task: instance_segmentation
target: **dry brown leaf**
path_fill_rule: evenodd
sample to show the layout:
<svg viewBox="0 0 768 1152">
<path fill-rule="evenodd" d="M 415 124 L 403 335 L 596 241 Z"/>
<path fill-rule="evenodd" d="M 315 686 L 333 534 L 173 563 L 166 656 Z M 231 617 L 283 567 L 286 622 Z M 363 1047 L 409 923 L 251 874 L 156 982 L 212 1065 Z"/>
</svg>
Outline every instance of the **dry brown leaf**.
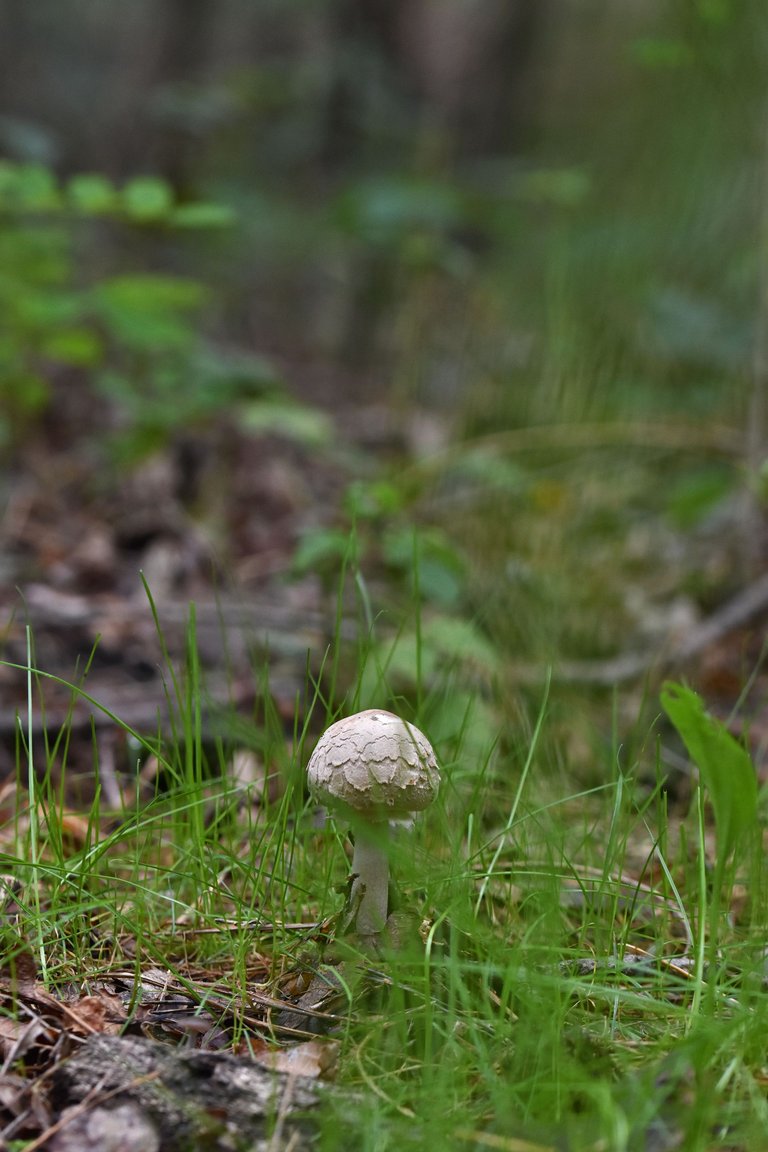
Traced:
<svg viewBox="0 0 768 1152">
<path fill-rule="evenodd" d="M 272 1070 L 315 1079 L 319 1078 L 331 1079 L 335 1076 L 340 1046 L 334 1041 L 311 1040 L 288 1048 L 270 1049 L 253 1054 L 257 1063 Z"/>
<path fill-rule="evenodd" d="M 18 943 L 13 942 L 9 933 L 5 940 L 8 951 L 5 958 L 0 965 L 0 972 L 5 976 L 9 976 L 14 990 L 24 992 L 34 986 L 38 974 L 36 958 L 24 939 L 16 934 L 15 939 Z"/>
<path fill-rule="evenodd" d="M 157 779 L 161 774 L 162 770 L 161 764 L 159 759 L 155 754 L 151 754 L 147 758 L 143 765 L 139 774 L 139 779 L 142 785 L 147 785 L 154 784 Z"/>
<path fill-rule="evenodd" d="M 102 1032 L 112 1035 L 119 1034 L 124 1016 L 124 1010 L 119 998 L 103 994 L 86 996 L 74 1003 L 66 1005 L 68 1029 L 77 1034 L 89 1035 L 95 1032 Z"/>
<path fill-rule="evenodd" d="M 0 914 L 6 917 L 15 916 L 20 912 L 20 907 L 17 901 L 23 890 L 23 886 L 20 880 L 11 874 L 0 874 Z"/>
<path fill-rule="evenodd" d="M 6 830 L 6 834 L 11 840 L 15 834 L 13 820 L 20 811 L 23 806 L 19 803 L 17 783 L 13 780 L 4 782 L 0 787 L 0 822 Z"/>
<path fill-rule="evenodd" d="M 246 748 L 239 748 L 233 752 L 231 764 L 231 772 L 233 780 L 240 785 L 251 788 L 255 796 L 259 796 L 263 793 L 266 770 L 264 760 L 253 751 Z"/>
<path fill-rule="evenodd" d="M 23 1030 L 22 1024 L 17 1020 L 6 1017 L 0 1017 L 0 1054 L 5 1058 L 14 1045 L 18 1040 Z"/>
<path fill-rule="evenodd" d="M 48 1042 L 55 1038 L 55 1031 L 49 1027 L 40 1018 L 36 1018 L 23 1025 L 19 1024 L 18 1033 L 14 1042 L 8 1045 L 7 1051 L 4 1052 L 4 1063 L 6 1067 L 10 1067 L 20 1060 L 37 1045 L 39 1041 Z"/>
<path fill-rule="evenodd" d="M 10 1073 L 5 1073 L 0 1079 L 0 1107 L 6 1110 L 14 1116 L 18 1116 L 25 1109 L 25 1100 L 29 1091 L 29 1085 L 25 1079 Z"/>
<path fill-rule="evenodd" d="M 142 970 L 140 979 L 141 993 L 141 1002 L 146 1003 L 161 999 L 167 995 L 173 984 L 173 977 L 170 971 L 154 966 Z"/>
</svg>

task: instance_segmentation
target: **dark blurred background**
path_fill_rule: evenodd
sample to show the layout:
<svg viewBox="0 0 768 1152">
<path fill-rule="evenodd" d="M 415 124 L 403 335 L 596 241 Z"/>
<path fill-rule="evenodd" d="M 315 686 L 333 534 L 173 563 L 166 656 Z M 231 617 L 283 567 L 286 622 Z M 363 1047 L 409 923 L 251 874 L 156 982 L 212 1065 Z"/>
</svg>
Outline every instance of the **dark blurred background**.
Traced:
<svg viewBox="0 0 768 1152">
<path fill-rule="evenodd" d="M 226 338 L 296 356 L 321 356 L 375 370 L 379 388 L 405 375 L 409 393 L 452 405 L 475 389 L 475 418 L 560 418 L 611 405 L 610 391 L 633 389 L 639 409 L 658 404 L 648 378 L 697 392 L 685 402 L 704 406 L 714 378 L 747 372 L 758 277 L 764 141 L 765 16 L 761 5 L 715 0 L 311 0 L 158 0 L 69 2 L 6 0 L 0 7 L 0 147 L 8 159 L 47 166 L 60 178 L 97 171 L 118 183 L 147 172 L 166 180 L 180 200 L 213 199 L 235 210 L 237 223 L 225 236 L 183 249 L 170 234 L 143 240 L 132 261 L 196 272 L 217 288 L 207 319 Z M 103 271 L 119 239 L 111 235 L 107 252 L 88 252 L 88 271 Z"/>
</svg>

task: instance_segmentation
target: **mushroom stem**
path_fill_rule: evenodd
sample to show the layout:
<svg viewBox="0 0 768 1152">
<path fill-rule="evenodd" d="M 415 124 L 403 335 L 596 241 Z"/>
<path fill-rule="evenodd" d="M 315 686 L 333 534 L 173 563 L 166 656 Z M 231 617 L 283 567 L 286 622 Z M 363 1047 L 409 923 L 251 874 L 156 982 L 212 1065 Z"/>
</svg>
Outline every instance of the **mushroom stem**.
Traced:
<svg viewBox="0 0 768 1152">
<path fill-rule="evenodd" d="M 355 925 L 358 935 L 369 936 L 382 931 L 386 923 L 388 904 L 388 859 L 380 843 L 368 837 L 365 831 L 357 828 L 355 832 L 355 841 L 352 865 L 352 870 L 355 876 L 351 892 L 352 906 L 360 895 L 360 899 Z"/>
</svg>

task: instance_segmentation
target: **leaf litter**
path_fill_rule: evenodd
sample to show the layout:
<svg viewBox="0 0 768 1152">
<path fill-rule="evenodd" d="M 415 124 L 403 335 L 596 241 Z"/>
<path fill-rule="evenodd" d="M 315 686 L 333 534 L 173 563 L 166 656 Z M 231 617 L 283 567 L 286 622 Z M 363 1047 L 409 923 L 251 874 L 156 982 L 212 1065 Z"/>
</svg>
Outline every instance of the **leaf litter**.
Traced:
<svg viewBox="0 0 768 1152">
<path fill-rule="evenodd" d="M 293 721 L 297 688 L 306 672 L 306 651 L 322 651 L 327 641 L 327 606 L 314 579 L 291 587 L 270 578 L 285 571 L 303 525 L 317 522 L 305 494 L 311 487 L 338 492 L 339 478 L 326 463 L 318 481 L 317 460 L 284 458 L 268 444 L 255 480 L 269 486 L 270 468 L 282 477 L 274 491 L 254 492 L 253 445 L 241 440 L 236 453 L 248 453 L 248 469 L 238 464 L 239 492 L 227 520 L 237 573 L 248 588 L 247 598 L 212 595 L 207 540 L 176 493 L 182 488 L 173 452 L 160 456 L 116 494 L 94 507 L 87 499 L 88 479 L 70 462 L 67 483 L 56 485 L 64 461 L 41 457 L 9 507 L 3 539 L 11 570 L 0 595 L 7 619 L 5 654 L 11 664 L 24 665 L 23 624 L 29 619 L 38 645 L 36 664 L 62 678 L 37 685 L 41 705 L 33 718 L 41 733 L 53 726 L 67 732 L 69 763 L 88 773 L 95 730 L 103 786 L 116 810 L 126 803 L 121 769 L 136 762 L 129 735 L 113 721 L 158 729 L 177 720 L 158 671 L 160 654 L 150 611 L 124 574 L 141 568 L 151 576 L 172 659 L 183 658 L 188 616 L 181 604 L 196 600 L 198 637 L 208 690 L 203 724 L 215 734 L 254 705 L 253 652 L 269 660 L 271 697 L 286 727 Z M 0 1138 L 7 1143 L 23 1139 L 61 1149 L 111 1148 L 115 1128 L 141 1132 L 142 1149 L 173 1147 L 175 1121 L 161 1118 L 153 1086 L 172 1083 L 176 1121 L 189 1105 L 171 1059 L 222 1073 L 199 1121 L 226 1147 L 226 1110 L 239 1117 L 237 1092 L 228 1099 L 222 1084 L 234 1086 L 245 1069 L 271 1084 L 269 1149 L 303 1140 L 302 1130 L 285 1131 L 293 1108 L 312 1108 L 316 1083 L 332 1079 L 339 1048 L 332 1032 L 350 1018 L 350 998 L 319 972 L 277 967 L 269 955 L 251 956 L 245 980 L 225 965 L 203 969 L 175 956 L 173 972 L 162 968 L 125 934 L 101 943 L 86 979 L 75 975 L 53 996 L 39 975 L 34 942 L 13 937 L 13 881 L 3 910 L 5 963 L 0 984 Z M 645 865 L 596 885 L 607 899 L 617 890 L 623 923 L 659 913 L 673 923 L 668 956 L 630 943 L 614 955 L 581 955 L 563 968 L 576 999 L 599 1017 L 601 1001 L 620 989 L 639 996 L 666 996 L 670 1005 L 688 1004 L 693 971 L 683 915 L 639 880 Z M 235 749 L 233 775 L 256 810 L 278 777 L 252 748 Z M 19 668 L 0 667 L 2 755 L 12 763 L 22 697 Z M 713 637 L 703 628 L 697 634 L 720 659 L 710 677 L 730 670 L 742 645 L 724 642 L 734 624 L 729 616 Z M 88 844 L 93 830 L 74 804 L 54 820 L 74 852 Z M 574 885 L 563 884 L 562 904 L 596 907 L 589 877 L 581 869 Z M 3 782 L 0 803 L 6 827 L 25 830 L 13 779 Z M 151 755 L 141 765 L 138 784 L 149 793 L 161 786 L 162 762 Z M 101 708 L 68 685 L 79 680 L 74 653 L 92 653 L 85 684 Z M 748 605 L 747 623 L 765 608 L 764 582 Z M 187 932 L 227 933 L 226 924 L 193 930 L 176 923 L 174 941 Z M 490 1146 L 491 1134 L 472 1130 L 472 1140 Z M 616 667 L 600 667 L 600 677 L 616 682 Z M 220 676 L 224 646 L 232 666 Z M 589 680 L 588 667 L 576 666 L 579 681 Z M 24 609 L 19 606 L 15 585 L 24 586 Z M 261 1120 L 254 1128 L 254 1147 L 263 1136 Z M 363 976 L 372 983 L 382 978 L 367 968 Z M 734 696 L 734 680 L 719 697 Z M 306 938 L 313 925 L 295 925 Z M 630 674 L 648 669 L 645 658 Z M 248 510 L 270 506 L 263 516 Z M 355 1005 L 366 988 L 355 988 Z"/>
<path fill-rule="evenodd" d="M 334 1079 L 339 1042 L 317 1033 L 334 1027 L 342 1018 L 321 1011 L 298 1013 L 304 1019 L 314 1016 L 313 1029 L 282 1026 L 275 1017 L 295 1007 L 289 1000 L 268 993 L 270 958 L 261 956 L 249 967 L 247 988 L 236 1003 L 230 989 L 235 985 L 228 972 L 177 968 L 175 972 L 154 966 L 91 972 L 86 980 L 71 983 L 60 995 L 51 994 L 41 982 L 31 950 L 22 945 L 0 979 L 0 1146 L 21 1138 L 53 1148 L 103 1148 L 113 1111 L 132 1106 L 148 1147 L 181 1148 L 189 1135 L 206 1130 L 210 1148 L 228 1148 L 232 1132 L 266 1141 L 276 1119 L 312 1109 L 322 1097 L 315 1084 Z M 200 1067 L 216 1087 L 200 1106 Z M 310 1129 L 304 1121 L 294 1129 L 297 1148 Z M 185 1118 L 179 1131 L 177 1112 Z"/>
</svg>

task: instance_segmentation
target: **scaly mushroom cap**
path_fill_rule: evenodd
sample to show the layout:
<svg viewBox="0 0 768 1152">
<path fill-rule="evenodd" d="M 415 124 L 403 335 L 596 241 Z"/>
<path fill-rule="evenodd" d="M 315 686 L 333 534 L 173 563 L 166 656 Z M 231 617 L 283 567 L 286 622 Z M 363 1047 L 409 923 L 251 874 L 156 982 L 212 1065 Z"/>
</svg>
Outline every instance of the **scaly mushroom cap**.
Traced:
<svg viewBox="0 0 768 1152">
<path fill-rule="evenodd" d="M 431 745 L 420 730 L 386 710 L 370 709 L 341 720 L 330 726 L 320 739 L 308 764 L 307 772 L 309 788 L 318 800 L 334 807 L 347 807 L 374 821 L 401 817 L 427 807 L 437 795 L 439 784 L 439 771 Z"/>
</svg>

